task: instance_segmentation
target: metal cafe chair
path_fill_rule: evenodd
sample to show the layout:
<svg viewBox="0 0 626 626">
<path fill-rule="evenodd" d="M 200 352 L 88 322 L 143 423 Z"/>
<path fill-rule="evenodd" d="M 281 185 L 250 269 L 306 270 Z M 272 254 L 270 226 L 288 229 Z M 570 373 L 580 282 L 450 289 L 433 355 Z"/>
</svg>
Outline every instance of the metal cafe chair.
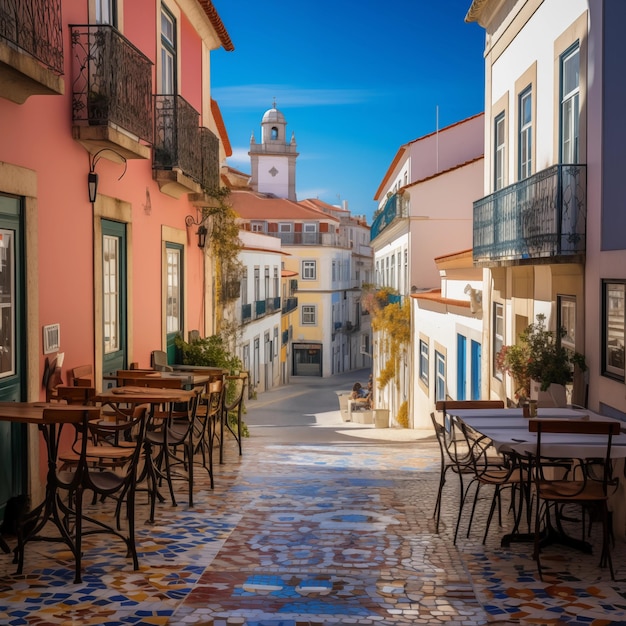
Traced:
<svg viewBox="0 0 626 626">
<path fill-rule="evenodd" d="M 621 424 L 617 421 L 550 419 L 529 419 L 529 431 L 537 433 L 537 443 L 536 452 L 531 459 L 535 491 L 538 502 L 536 507 L 534 541 L 534 555 L 540 577 L 543 581 L 543 573 L 540 556 L 542 547 L 551 542 L 557 542 L 588 551 L 592 548 L 585 540 L 585 513 L 596 512 L 602 524 L 602 543 L 599 566 L 609 568 L 611 579 L 615 580 L 611 552 L 611 518 L 608 508 L 608 499 L 617 487 L 618 479 L 612 475 L 611 449 L 613 437 L 619 435 Z M 550 473 L 555 463 L 553 450 L 549 455 L 545 450 L 543 435 L 547 433 L 599 436 L 602 442 L 601 449 L 596 458 L 565 459 L 571 469 L 564 475 Z M 567 536 L 562 527 L 563 507 L 574 505 L 582 508 L 581 522 L 582 540 Z"/>
</svg>

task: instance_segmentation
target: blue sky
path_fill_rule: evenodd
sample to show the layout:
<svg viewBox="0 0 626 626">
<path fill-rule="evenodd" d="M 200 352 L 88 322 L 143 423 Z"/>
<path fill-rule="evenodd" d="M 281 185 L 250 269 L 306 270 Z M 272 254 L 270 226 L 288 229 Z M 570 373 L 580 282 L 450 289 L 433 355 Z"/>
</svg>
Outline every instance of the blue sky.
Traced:
<svg viewBox="0 0 626 626">
<path fill-rule="evenodd" d="M 365 214 L 369 222 L 376 207 L 373 197 L 400 145 L 484 110 L 484 30 L 477 25 L 463 22 L 472 0 L 212 0 L 236 48 L 232 53 L 221 49 L 212 53 L 212 95 L 219 103 L 233 150 L 229 165 L 250 173 L 249 144 L 252 132 L 260 142 L 260 123 L 264 112 L 272 106 L 273 98 L 287 120 L 287 138 L 295 131 L 298 148 L 296 183 L 298 199 L 318 198 L 334 205 L 346 200 L 352 214 Z"/>
</svg>

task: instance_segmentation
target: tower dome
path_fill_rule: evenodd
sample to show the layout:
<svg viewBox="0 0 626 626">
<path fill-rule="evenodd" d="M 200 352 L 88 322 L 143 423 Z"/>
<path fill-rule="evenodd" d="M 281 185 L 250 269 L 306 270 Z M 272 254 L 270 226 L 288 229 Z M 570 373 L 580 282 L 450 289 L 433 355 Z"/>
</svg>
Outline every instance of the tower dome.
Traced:
<svg viewBox="0 0 626 626">
<path fill-rule="evenodd" d="M 262 119 L 262 124 L 267 123 L 277 123 L 286 124 L 284 114 L 274 107 L 266 111 Z"/>
</svg>

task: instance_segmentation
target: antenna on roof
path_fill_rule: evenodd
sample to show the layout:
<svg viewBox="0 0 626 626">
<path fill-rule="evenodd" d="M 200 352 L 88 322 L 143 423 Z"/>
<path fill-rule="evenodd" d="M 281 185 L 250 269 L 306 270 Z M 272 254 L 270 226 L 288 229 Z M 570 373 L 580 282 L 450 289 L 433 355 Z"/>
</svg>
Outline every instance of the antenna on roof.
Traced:
<svg viewBox="0 0 626 626">
<path fill-rule="evenodd" d="M 438 135 L 439 131 L 439 108 L 437 104 L 436 107 L 436 171 L 438 174 L 439 168 L 439 145 L 438 141 L 439 139 Z"/>
</svg>

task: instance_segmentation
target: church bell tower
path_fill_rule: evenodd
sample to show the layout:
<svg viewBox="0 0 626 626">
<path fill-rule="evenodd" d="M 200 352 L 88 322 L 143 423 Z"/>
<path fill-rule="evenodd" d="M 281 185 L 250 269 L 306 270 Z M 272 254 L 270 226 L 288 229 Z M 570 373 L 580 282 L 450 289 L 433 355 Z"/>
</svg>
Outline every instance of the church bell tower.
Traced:
<svg viewBox="0 0 626 626">
<path fill-rule="evenodd" d="M 253 189 L 258 192 L 272 194 L 278 197 L 296 201 L 295 178 L 296 169 L 297 147 L 293 132 L 290 142 L 286 142 L 286 121 L 284 116 L 277 108 L 274 100 L 273 107 L 264 113 L 261 124 L 261 143 L 257 144 L 253 133 L 251 138 L 249 155 L 251 159 L 251 184 Z"/>
</svg>

